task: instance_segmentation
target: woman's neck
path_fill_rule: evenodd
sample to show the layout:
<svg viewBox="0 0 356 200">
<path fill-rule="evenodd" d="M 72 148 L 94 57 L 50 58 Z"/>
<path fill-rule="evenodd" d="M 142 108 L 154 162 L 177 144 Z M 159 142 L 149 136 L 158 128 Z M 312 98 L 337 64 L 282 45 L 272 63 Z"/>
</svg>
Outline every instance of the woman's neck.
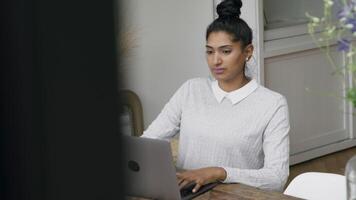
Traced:
<svg viewBox="0 0 356 200">
<path fill-rule="evenodd" d="M 244 76 L 241 78 L 230 81 L 218 81 L 218 84 L 221 89 L 227 92 L 230 92 L 238 89 L 242 87 L 247 84 L 250 80 L 250 79 L 245 76 Z"/>
</svg>

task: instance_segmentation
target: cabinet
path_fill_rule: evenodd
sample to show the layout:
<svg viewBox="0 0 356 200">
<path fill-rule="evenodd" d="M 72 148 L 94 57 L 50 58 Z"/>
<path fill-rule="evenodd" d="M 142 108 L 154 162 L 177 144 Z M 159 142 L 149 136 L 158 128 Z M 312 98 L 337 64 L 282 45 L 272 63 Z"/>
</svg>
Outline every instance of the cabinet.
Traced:
<svg viewBox="0 0 356 200">
<path fill-rule="evenodd" d="M 331 76 L 333 70 L 323 54 L 313 42 L 307 32 L 305 12 L 309 12 L 315 15 L 322 15 L 323 0 L 253 0 L 244 0 L 244 6 L 255 9 L 256 15 L 247 17 L 254 31 L 257 48 L 256 54 L 258 77 L 261 84 L 284 95 L 288 101 L 290 113 L 291 130 L 290 134 L 291 144 L 291 164 L 297 163 L 350 147 L 355 146 L 356 142 L 353 124 L 354 120 L 352 115 L 353 109 L 345 99 L 339 97 L 344 96 L 343 89 L 349 86 L 351 82 L 348 74 L 342 77 Z M 336 48 L 332 47 L 332 56 L 336 59 L 337 63 L 342 64 L 343 60 Z M 243 12 L 252 12 L 245 10 Z"/>
<path fill-rule="evenodd" d="M 306 23 L 307 19 L 305 13 L 308 12 L 318 16 L 322 15 L 323 9 L 322 4 L 324 0 L 297 0 L 299 1 L 293 0 L 265 0 L 264 3 L 263 10 L 264 24 L 265 30 L 270 30 L 283 27 L 288 27 Z"/>
</svg>

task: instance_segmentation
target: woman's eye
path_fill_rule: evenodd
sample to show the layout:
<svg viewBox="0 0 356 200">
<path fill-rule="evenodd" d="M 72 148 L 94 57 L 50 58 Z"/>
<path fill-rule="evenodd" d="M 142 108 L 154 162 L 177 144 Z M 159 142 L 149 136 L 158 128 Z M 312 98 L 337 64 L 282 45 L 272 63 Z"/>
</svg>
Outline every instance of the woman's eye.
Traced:
<svg viewBox="0 0 356 200">
<path fill-rule="evenodd" d="M 225 54 L 230 54 L 231 52 L 231 50 L 223 50 L 222 53 Z"/>
<path fill-rule="evenodd" d="M 206 53 L 207 54 L 209 55 L 213 53 L 213 51 L 209 50 L 207 50 Z"/>
</svg>

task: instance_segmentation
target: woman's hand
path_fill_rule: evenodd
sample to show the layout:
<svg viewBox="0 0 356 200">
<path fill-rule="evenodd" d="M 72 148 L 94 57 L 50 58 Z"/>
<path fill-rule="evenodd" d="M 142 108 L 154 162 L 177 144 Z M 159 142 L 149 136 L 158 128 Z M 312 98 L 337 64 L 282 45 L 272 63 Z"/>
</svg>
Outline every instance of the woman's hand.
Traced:
<svg viewBox="0 0 356 200">
<path fill-rule="evenodd" d="M 196 184 L 192 191 L 194 193 L 198 191 L 201 187 L 202 186 L 206 184 L 218 181 L 222 181 L 226 179 L 226 172 L 223 168 L 219 167 L 206 167 L 208 168 L 203 168 L 199 169 L 186 171 L 179 173 L 176 174 L 178 181 L 179 187 L 182 188 L 186 185 L 192 182 L 195 182 Z"/>
</svg>

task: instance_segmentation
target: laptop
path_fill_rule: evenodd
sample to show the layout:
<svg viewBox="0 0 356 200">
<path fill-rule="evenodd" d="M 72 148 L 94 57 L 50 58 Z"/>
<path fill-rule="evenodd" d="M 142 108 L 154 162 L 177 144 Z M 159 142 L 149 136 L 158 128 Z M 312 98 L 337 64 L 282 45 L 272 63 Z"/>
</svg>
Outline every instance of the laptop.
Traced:
<svg viewBox="0 0 356 200">
<path fill-rule="evenodd" d="M 140 197 L 163 200 L 188 200 L 202 194 L 216 186 L 219 183 L 210 183 L 200 188 L 198 192 L 194 193 L 191 192 L 194 187 L 194 184 L 189 184 L 180 190 L 178 185 L 178 181 L 176 177 L 176 169 L 173 162 L 173 158 L 171 152 L 170 144 L 169 141 L 138 137 L 125 136 L 124 141 L 126 151 L 124 158 L 125 188 L 126 194 L 130 196 Z"/>
</svg>

